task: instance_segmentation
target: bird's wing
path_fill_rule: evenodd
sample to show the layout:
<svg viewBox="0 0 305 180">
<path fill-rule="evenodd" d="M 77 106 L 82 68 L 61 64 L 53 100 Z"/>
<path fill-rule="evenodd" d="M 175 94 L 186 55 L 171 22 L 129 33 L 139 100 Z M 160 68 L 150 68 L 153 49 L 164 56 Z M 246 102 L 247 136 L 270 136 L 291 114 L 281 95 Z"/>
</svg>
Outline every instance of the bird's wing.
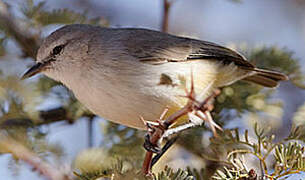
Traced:
<svg viewBox="0 0 305 180">
<path fill-rule="evenodd" d="M 242 67 L 251 69 L 255 67 L 252 64 L 245 60 L 245 58 L 238 53 L 228 48 L 209 42 L 174 36 L 167 34 L 155 31 L 137 29 L 133 29 L 130 33 L 127 40 L 124 41 L 130 54 L 135 57 L 140 61 L 144 63 L 148 63 L 157 65 L 168 62 L 178 62 L 200 60 L 212 60 L 219 61 L 225 64 L 235 63 L 237 65 Z M 136 34 L 135 31 L 139 31 Z"/>
<path fill-rule="evenodd" d="M 200 41 L 196 40 L 196 41 L 192 43 L 192 47 L 193 51 L 188 55 L 187 60 L 197 60 L 199 59 L 206 60 L 208 59 L 221 61 L 224 64 L 228 64 L 233 63 L 241 67 L 248 68 L 254 68 L 254 66 L 249 62 L 241 55 L 235 51 L 225 47 L 218 45 L 214 43 L 204 41 Z"/>
</svg>

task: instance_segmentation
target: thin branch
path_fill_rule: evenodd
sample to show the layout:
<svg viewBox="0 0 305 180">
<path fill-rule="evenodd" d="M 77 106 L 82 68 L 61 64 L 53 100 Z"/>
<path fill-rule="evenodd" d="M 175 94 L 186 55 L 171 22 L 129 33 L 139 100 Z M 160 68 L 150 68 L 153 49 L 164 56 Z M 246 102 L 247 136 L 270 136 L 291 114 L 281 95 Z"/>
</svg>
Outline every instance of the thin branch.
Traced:
<svg viewBox="0 0 305 180">
<path fill-rule="evenodd" d="M 153 156 L 153 152 L 149 151 L 147 151 L 145 155 L 145 157 L 143 163 L 142 170 L 143 174 L 147 176 L 147 175 L 150 176 L 151 174 L 151 164 Z"/>
<path fill-rule="evenodd" d="M 70 116 L 66 109 L 62 107 L 60 107 L 58 108 L 52 109 L 44 111 L 40 111 L 39 114 L 39 121 L 37 122 L 31 119 L 27 118 L 15 118 L 7 119 L 0 123 L 0 128 L 5 129 L 5 128 L 14 127 L 28 127 L 45 125 L 53 123 L 63 121 L 61 122 L 66 122 L 70 124 L 74 123 L 75 120 L 71 117 Z M 91 119 L 95 117 L 95 115 L 87 113 L 86 113 L 82 115 L 82 117 L 86 117 L 89 119 Z"/>
<path fill-rule="evenodd" d="M 93 147 L 94 138 L 93 133 L 94 119 L 93 117 L 89 117 L 88 120 L 88 148 Z"/>
<path fill-rule="evenodd" d="M 253 152 L 249 150 L 239 149 L 240 150 L 235 150 L 230 152 L 227 156 L 228 157 L 232 156 L 233 154 L 240 153 L 244 153 L 251 154 L 258 158 L 261 163 L 262 163 L 263 169 L 266 175 L 267 173 L 268 175 L 268 170 L 267 165 L 262 156 L 260 155 L 262 154 L 258 154 L 255 152 Z"/>
<path fill-rule="evenodd" d="M 73 123 L 73 120 L 70 116 L 69 118 L 69 114 L 65 108 L 61 107 L 57 108 L 51 109 L 50 110 L 40 111 L 39 116 L 41 120 L 41 121 L 35 124 L 36 125 L 40 125 L 49 124 L 55 122 L 62 121 L 66 121 L 70 123 Z"/>
<path fill-rule="evenodd" d="M 163 32 L 168 32 L 169 18 L 169 13 L 172 2 L 169 2 L 169 0 L 163 0 L 163 5 L 162 9 L 163 7 L 162 15 L 161 30 Z"/>
<path fill-rule="evenodd" d="M 71 180 L 72 178 L 68 175 L 51 165 L 41 159 L 38 155 L 31 151 L 23 145 L 15 140 L 11 138 L 1 135 L 2 136 L 0 142 L 1 149 L 12 154 L 14 157 L 25 162 L 31 166 L 32 166 L 34 170 L 38 171 L 41 175 L 45 176 L 47 179 L 52 180 Z"/>
<path fill-rule="evenodd" d="M 65 121 L 71 124 L 75 121 L 73 117 L 72 118 L 69 112 L 68 112 L 66 108 L 62 107 L 57 107 L 59 108 L 50 109 L 45 111 L 41 111 L 39 112 L 39 116 L 41 121 L 37 123 L 34 124 L 37 125 L 43 125 L 52 123 L 61 121 Z M 87 117 L 88 119 L 92 119 L 96 116 L 94 114 L 87 112 L 85 113 L 80 116 L 85 117 Z"/>
</svg>

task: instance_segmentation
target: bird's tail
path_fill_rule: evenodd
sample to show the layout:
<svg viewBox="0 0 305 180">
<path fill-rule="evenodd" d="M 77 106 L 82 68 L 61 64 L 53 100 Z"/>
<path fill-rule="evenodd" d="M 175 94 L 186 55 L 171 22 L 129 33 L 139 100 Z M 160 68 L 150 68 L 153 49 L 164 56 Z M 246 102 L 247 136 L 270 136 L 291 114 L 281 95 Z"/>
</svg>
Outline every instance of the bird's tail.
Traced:
<svg viewBox="0 0 305 180">
<path fill-rule="evenodd" d="M 289 79 L 288 76 L 282 73 L 270 70 L 261 69 L 257 68 L 251 70 L 257 72 L 253 75 L 245 78 L 244 80 L 256 83 L 266 87 L 275 87 L 277 86 L 279 81 L 285 81 Z"/>
</svg>

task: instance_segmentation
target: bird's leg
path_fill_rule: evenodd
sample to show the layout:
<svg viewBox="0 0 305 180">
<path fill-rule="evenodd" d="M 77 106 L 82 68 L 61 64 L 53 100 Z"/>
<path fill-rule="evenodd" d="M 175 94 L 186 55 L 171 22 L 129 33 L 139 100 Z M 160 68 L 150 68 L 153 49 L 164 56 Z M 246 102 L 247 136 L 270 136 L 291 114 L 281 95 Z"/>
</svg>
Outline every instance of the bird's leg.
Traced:
<svg viewBox="0 0 305 180">
<path fill-rule="evenodd" d="M 160 153 L 164 154 L 165 152 L 169 147 L 162 153 L 162 150 L 160 150 L 159 145 L 165 131 L 179 118 L 187 114 L 187 113 L 192 110 L 190 108 L 192 107 L 190 103 L 187 103 L 187 105 L 167 118 L 166 120 L 163 120 L 168 110 L 167 108 L 162 114 L 159 120 L 156 122 L 145 121 L 143 118 L 141 118 L 146 126 L 147 126 L 147 133 L 145 139 L 144 147 L 147 151 L 145 157 L 142 168 L 142 172 L 146 175 L 148 175 L 152 172 L 150 172 L 152 165 L 152 159 L 153 153 Z"/>
<path fill-rule="evenodd" d="M 161 121 L 156 122 L 144 121 L 143 118 L 141 118 L 146 125 L 147 129 L 147 133 L 145 136 L 145 142 L 143 146 L 148 151 L 152 151 L 150 152 L 156 153 L 160 152 L 161 149 L 160 149 L 159 145 L 165 130 L 164 126 L 162 125 Z"/>
<path fill-rule="evenodd" d="M 143 121 L 147 128 L 147 133 L 145 137 L 145 140 L 144 147 L 147 151 L 151 151 L 158 154 L 159 149 L 160 151 L 159 145 L 165 131 L 167 131 L 170 126 L 174 123 L 176 122 L 176 120 L 190 112 L 192 107 L 192 103 L 190 101 L 189 103 L 183 107 L 183 108 L 171 115 L 165 120 L 164 119 L 165 116 L 168 111 L 167 107 L 164 112 L 161 115 L 159 119 L 155 122 L 149 121 L 145 121 L 141 116 L 141 120 Z"/>
</svg>

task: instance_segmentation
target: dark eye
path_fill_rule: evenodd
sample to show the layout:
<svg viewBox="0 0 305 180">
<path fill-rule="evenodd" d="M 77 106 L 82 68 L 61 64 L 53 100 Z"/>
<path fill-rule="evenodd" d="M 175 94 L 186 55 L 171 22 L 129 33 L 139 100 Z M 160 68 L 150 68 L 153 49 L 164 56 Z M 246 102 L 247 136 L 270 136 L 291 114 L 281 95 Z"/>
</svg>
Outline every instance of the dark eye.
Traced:
<svg viewBox="0 0 305 180">
<path fill-rule="evenodd" d="M 65 45 L 60 45 L 58 46 L 57 46 L 53 49 L 52 54 L 55 55 L 59 54 L 62 50 L 64 46 Z"/>
</svg>

